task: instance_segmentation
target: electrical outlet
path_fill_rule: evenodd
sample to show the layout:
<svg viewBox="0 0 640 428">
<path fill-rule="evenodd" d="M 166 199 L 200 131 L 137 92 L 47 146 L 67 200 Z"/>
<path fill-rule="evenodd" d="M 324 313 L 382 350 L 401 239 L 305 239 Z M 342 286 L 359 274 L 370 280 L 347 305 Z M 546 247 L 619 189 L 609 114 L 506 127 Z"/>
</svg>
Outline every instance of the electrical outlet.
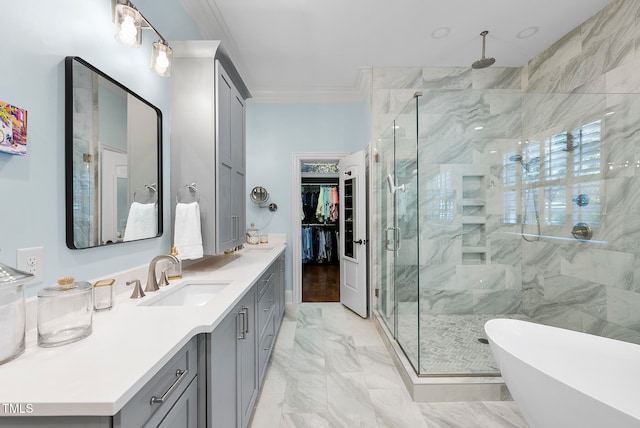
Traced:
<svg viewBox="0 0 640 428">
<path fill-rule="evenodd" d="M 35 276 L 29 283 L 38 283 L 44 281 L 44 247 L 33 247 L 29 248 L 16 249 L 16 269 L 33 274 Z"/>
</svg>

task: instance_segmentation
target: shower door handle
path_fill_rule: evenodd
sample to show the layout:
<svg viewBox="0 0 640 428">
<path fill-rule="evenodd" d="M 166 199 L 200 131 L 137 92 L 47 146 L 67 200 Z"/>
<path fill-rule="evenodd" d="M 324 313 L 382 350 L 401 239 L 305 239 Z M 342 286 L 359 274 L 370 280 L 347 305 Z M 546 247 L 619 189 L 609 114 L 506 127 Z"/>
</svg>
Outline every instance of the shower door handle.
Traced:
<svg viewBox="0 0 640 428">
<path fill-rule="evenodd" d="M 393 247 L 390 248 L 390 242 L 392 242 L 392 239 L 389 239 L 389 232 L 394 230 L 394 228 L 391 228 L 387 227 L 386 229 L 385 227 L 385 246 L 387 251 L 394 251 Z"/>
<path fill-rule="evenodd" d="M 387 251 L 397 251 L 399 248 L 399 241 L 396 236 L 399 236 L 399 228 L 393 227 L 389 227 L 385 229 L 385 244 Z M 389 237 L 389 232 L 392 232 L 392 237 L 390 240 Z M 390 244 L 392 244 L 391 248 Z"/>
</svg>

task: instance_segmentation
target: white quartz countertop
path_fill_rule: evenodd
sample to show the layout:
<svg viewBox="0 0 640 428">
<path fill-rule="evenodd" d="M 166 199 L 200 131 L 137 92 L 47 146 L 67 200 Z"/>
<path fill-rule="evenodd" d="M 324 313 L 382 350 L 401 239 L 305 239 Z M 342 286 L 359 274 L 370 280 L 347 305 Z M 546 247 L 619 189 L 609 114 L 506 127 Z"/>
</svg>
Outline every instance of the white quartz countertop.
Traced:
<svg viewBox="0 0 640 428">
<path fill-rule="evenodd" d="M 246 248 L 234 254 L 212 257 L 183 270 L 183 277 L 139 300 L 129 299 L 132 290 L 118 295 L 113 310 L 93 313 L 93 333 L 86 338 L 74 343 L 52 348 L 37 347 L 37 331 L 33 329 L 27 332 L 25 353 L 14 360 L 0 366 L 0 416 L 29 416 L 84 415 L 107 416 L 115 415 L 190 339 L 201 333 L 210 333 L 285 249 L 285 244 L 270 243 Z M 181 285 L 195 281 L 230 281 L 229 285 L 204 306 L 145 306 L 141 304 L 163 293 L 169 293 Z M 25 411 L 20 414 L 9 411 L 8 404 L 17 405 Z"/>
</svg>

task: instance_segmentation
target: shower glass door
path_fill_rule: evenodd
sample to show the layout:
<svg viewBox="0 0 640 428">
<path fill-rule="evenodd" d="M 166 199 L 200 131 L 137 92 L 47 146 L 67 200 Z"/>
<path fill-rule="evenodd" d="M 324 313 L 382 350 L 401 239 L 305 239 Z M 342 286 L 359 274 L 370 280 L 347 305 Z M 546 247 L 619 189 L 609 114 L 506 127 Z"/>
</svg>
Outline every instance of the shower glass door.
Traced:
<svg viewBox="0 0 640 428">
<path fill-rule="evenodd" d="M 376 223 L 380 225 L 380 233 L 385 242 L 374 242 L 377 261 L 372 264 L 377 270 L 379 293 L 377 301 L 377 309 L 379 315 L 395 338 L 397 335 L 395 323 L 396 319 L 395 312 L 395 295 L 393 278 L 394 272 L 394 259 L 393 242 L 386 242 L 392 235 L 384 236 L 384 230 L 392 230 L 394 223 L 394 201 L 392 195 L 386 191 L 387 187 L 387 176 L 394 174 L 394 129 L 393 122 L 382 135 L 376 146 L 377 153 L 376 170 L 376 189 L 382 190 L 371 195 L 375 199 L 376 209 L 372 214 L 378 217 Z"/>
<path fill-rule="evenodd" d="M 408 104 L 394 122 L 394 166 L 393 177 L 394 185 L 389 184 L 390 196 L 394 202 L 394 227 L 393 231 L 394 247 L 394 271 L 393 280 L 395 292 L 396 314 L 396 339 L 415 369 L 419 373 L 420 334 L 419 270 L 418 189 L 418 104 L 419 96 L 415 96 Z"/>
</svg>

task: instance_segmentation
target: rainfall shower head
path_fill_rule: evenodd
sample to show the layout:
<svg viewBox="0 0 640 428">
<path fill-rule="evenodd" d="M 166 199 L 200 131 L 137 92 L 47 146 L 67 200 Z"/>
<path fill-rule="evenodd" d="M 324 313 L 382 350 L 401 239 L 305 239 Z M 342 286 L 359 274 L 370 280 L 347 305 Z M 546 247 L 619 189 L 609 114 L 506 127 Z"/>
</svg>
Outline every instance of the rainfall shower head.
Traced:
<svg viewBox="0 0 640 428">
<path fill-rule="evenodd" d="M 473 63 L 472 66 L 473 69 L 481 69 L 489 67 L 495 63 L 495 58 L 485 58 L 485 52 L 486 36 L 489 32 L 485 30 L 480 33 L 483 39 L 482 44 L 482 57 L 478 60 Z"/>
</svg>

